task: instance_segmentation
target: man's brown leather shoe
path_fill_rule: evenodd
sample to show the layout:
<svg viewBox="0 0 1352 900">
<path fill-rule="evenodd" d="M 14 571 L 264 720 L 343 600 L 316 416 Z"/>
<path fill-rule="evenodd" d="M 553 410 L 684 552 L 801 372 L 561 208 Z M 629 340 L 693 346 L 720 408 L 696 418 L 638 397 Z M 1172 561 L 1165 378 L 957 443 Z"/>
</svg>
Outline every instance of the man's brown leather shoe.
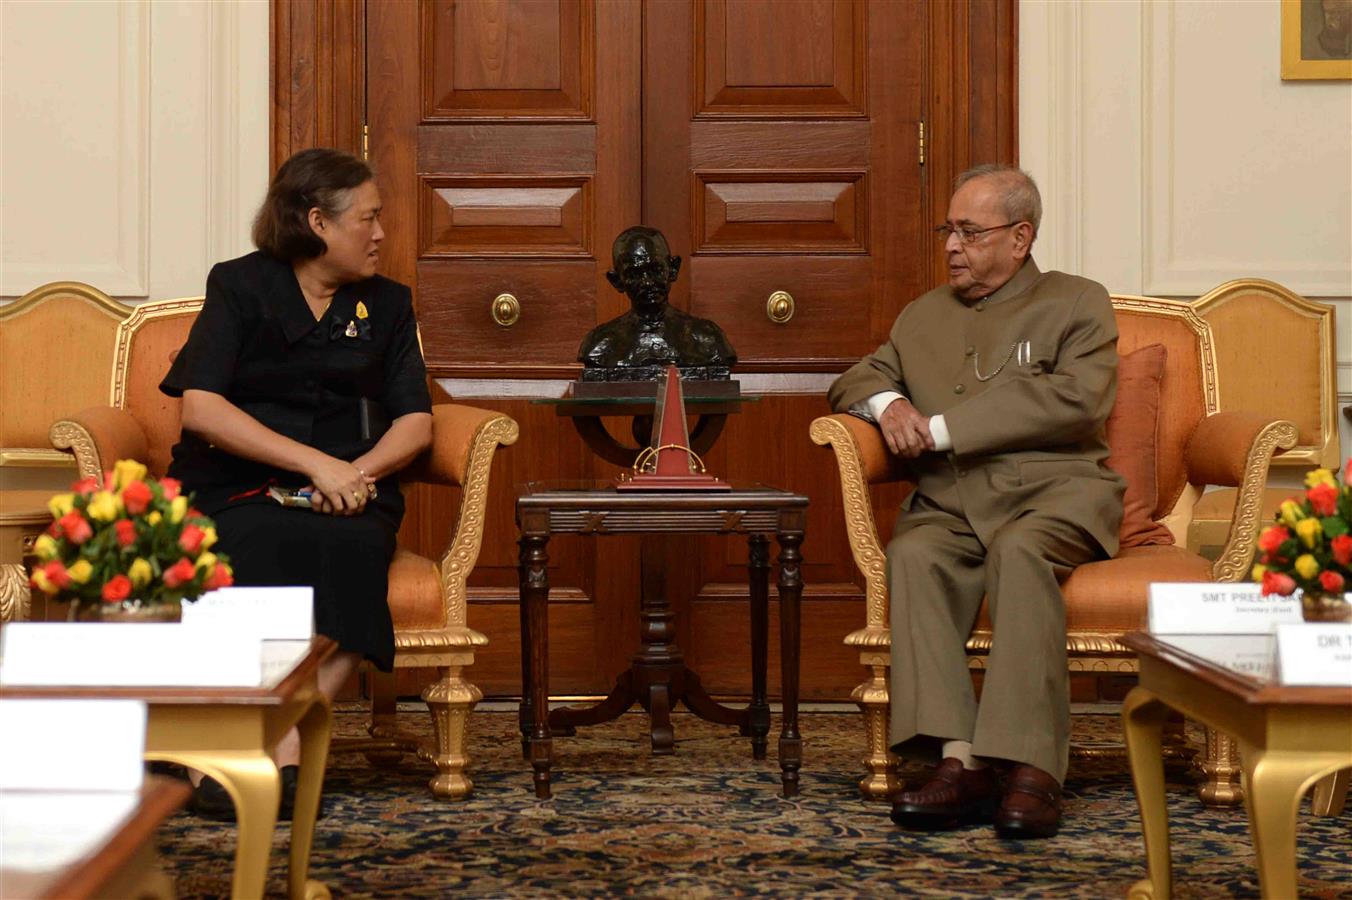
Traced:
<svg viewBox="0 0 1352 900">
<path fill-rule="evenodd" d="M 1061 785 L 1048 773 L 1030 765 L 1016 765 L 1009 775 L 1003 800 L 995 817 L 996 832 L 1000 837 L 1014 839 L 1047 838 L 1057 835 L 1061 817 Z"/>
<path fill-rule="evenodd" d="M 909 829 L 932 830 L 952 829 L 966 823 L 990 821 L 995 805 L 997 786 L 994 770 L 989 767 L 977 770 L 965 769 L 959 759 L 947 758 L 942 761 L 926 784 L 917 791 L 904 791 L 895 797 L 891 814 L 894 823 Z"/>
</svg>

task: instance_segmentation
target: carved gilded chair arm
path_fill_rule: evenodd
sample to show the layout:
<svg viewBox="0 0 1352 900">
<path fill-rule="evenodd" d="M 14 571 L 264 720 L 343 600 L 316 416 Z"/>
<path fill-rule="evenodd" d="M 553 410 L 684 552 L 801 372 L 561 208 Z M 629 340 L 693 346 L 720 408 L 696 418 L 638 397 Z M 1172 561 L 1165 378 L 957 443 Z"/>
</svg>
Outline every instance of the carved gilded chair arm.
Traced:
<svg viewBox="0 0 1352 900">
<path fill-rule="evenodd" d="M 1188 441 L 1184 451 L 1189 483 L 1238 487 L 1235 509 L 1225 547 L 1212 566 L 1213 579 L 1219 582 L 1244 581 L 1249 575 L 1258 533 L 1263 526 L 1259 514 L 1270 462 L 1275 450 L 1294 447 L 1297 440 L 1297 427 L 1290 421 L 1274 419 L 1255 413 L 1233 411 L 1217 413 L 1201 420 Z"/>
<path fill-rule="evenodd" d="M 519 435 L 518 424 L 506 414 L 455 404 L 439 404 L 433 407 L 433 446 L 403 473 L 406 480 L 453 485 L 462 487 L 460 507 L 446 550 L 440 560 L 439 569 L 448 630 L 461 630 L 471 645 L 479 645 L 484 639 L 467 628 L 467 580 L 477 561 L 481 546 L 485 520 L 491 464 L 497 448 L 515 443 Z"/>
<path fill-rule="evenodd" d="M 87 408 L 73 415 L 55 422 L 49 430 L 49 439 L 55 448 L 74 452 L 81 478 L 98 476 L 110 469 L 118 459 L 131 459 L 146 462 L 148 454 L 148 442 L 144 430 L 131 413 L 115 407 L 105 406 Z"/>
<path fill-rule="evenodd" d="M 833 448 L 840 478 L 846 529 L 854 561 L 865 581 L 867 603 L 866 628 L 863 633 L 856 632 L 846 642 L 853 646 L 875 645 L 884 639 L 888 625 L 888 604 L 885 554 L 879 542 L 869 489 L 870 484 L 905 480 L 902 468 L 887 450 L 880 432 L 875 425 L 845 413 L 815 419 L 810 427 L 810 436 L 816 444 Z"/>
</svg>

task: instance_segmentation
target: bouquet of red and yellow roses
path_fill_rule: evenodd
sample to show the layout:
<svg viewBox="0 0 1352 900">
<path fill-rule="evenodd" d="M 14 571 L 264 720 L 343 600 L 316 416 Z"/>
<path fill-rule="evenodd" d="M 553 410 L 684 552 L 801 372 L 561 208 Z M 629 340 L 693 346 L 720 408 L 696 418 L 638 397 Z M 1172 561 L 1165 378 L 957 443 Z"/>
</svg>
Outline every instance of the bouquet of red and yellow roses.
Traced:
<svg viewBox="0 0 1352 900">
<path fill-rule="evenodd" d="M 122 459 L 102 478 L 86 478 L 74 484 L 71 492 L 54 496 L 48 503 L 54 522 L 35 542 L 34 551 L 39 560 L 31 579 L 32 586 L 51 596 L 71 600 L 76 607 L 86 603 L 117 604 L 129 607 L 171 605 L 234 582 L 227 557 L 210 552 L 217 539 L 212 520 L 191 506 L 179 483 L 171 478 L 150 479 L 144 464 Z"/>
<path fill-rule="evenodd" d="M 1265 529 L 1258 538 L 1258 557 L 1252 571 L 1253 579 L 1261 583 L 1264 594 L 1291 595 L 1299 588 L 1307 598 L 1328 598 L 1326 605 L 1343 606 L 1342 596 L 1352 583 L 1352 488 L 1339 482 L 1328 469 L 1318 469 L 1306 474 L 1304 493 L 1282 502 L 1275 524 Z M 1307 600 L 1307 609 L 1313 604 Z"/>
</svg>

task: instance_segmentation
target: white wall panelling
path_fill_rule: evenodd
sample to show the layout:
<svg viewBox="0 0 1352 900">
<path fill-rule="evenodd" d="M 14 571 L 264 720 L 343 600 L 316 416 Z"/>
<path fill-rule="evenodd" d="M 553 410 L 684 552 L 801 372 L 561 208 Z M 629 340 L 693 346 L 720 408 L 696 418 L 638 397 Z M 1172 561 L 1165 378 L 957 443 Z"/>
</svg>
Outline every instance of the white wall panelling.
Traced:
<svg viewBox="0 0 1352 900">
<path fill-rule="evenodd" d="M 50 280 L 82 280 L 128 302 L 201 294 L 210 264 L 248 251 L 250 218 L 265 189 L 268 170 L 268 6 L 266 0 L 203 2 L 196 0 L 77 0 L 63 3 L 0 3 L 4 66 L 0 114 L 3 118 L 4 240 L 2 295 L 9 299 Z"/>
<path fill-rule="evenodd" d="M 0 273 L 0 293 L 13 296 L 47 281 L 73 279 L 94 283 L 112 295 L 145 296 L 149 279 L 148 225 L 150 146 L 150 7 L 142 3 L 5 3 L 0 11 L 0 56 L 3 60 L 0 126 L 3 130 L 3 207 L 0 218 L 3 235 L 3 269 Z"/>
</svg>

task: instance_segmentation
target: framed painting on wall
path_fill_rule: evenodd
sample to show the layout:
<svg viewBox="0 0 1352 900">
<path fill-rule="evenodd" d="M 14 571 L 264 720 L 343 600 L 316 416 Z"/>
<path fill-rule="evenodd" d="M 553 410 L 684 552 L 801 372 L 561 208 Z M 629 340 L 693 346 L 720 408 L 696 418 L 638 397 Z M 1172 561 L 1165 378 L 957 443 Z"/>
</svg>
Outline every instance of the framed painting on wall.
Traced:
<svg viewBox="0 0 1352 900">
<path fill-rule="evenodd" d="M 1352 0 L 1282 0 L 1281 55 L 1281 79 L 1286 80 L 1352 80 Z"/>
</svg>

